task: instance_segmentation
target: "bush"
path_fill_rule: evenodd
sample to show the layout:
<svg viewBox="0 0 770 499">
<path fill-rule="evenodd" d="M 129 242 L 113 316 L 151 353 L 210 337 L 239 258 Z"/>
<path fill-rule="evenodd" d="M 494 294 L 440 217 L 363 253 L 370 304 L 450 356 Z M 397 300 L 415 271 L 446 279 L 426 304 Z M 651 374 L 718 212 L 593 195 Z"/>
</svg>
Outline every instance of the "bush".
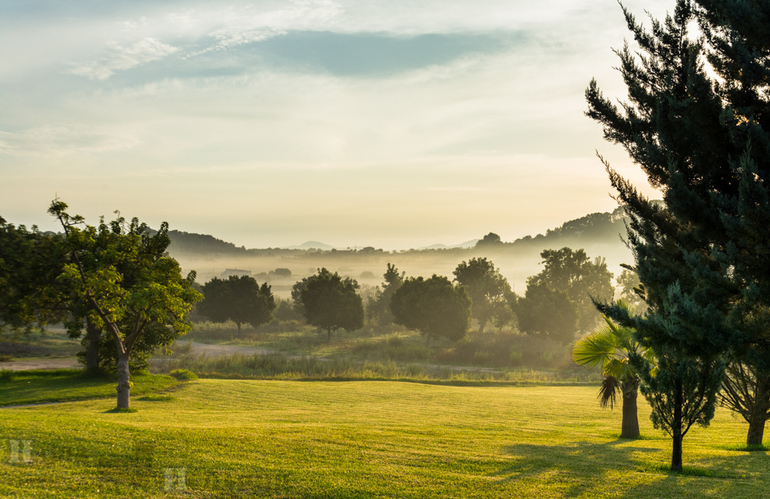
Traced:
<svg viewBox="0 0 770 499">
<path fill-rule="evenodd" d="M 180 381 L 189 381 L 198 379 L 198 376 L 194 373 L 186 369 L 175 369 L 177 370 L 172 370 L 169 374 L 176 379 Z"/>
</svg>

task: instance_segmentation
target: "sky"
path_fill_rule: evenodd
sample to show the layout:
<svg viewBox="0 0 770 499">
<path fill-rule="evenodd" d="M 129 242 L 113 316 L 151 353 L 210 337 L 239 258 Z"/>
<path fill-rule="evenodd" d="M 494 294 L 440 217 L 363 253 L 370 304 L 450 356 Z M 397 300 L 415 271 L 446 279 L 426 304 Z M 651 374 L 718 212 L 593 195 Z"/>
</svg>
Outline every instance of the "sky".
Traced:
<svg viewBox="0 0 770 499">
<path fill-rule="evenodd" d="M 375 0 L 218 1 L 0 0 L 0 215 L 10 222 L 54 231 L 57 227 L 45 210 L 57 197 L 92 224 L 116 211 L 155 226 L 166 220 L 172 229 L 209 234 L 247 248 L 284 247 L 314 240 L 340 247 L 416 248 L 438 243 L 456 244 L 494 232 L 506 241 L 541 232 L 588 213 L 610 211 L 617 206 L 597 151 L 646 193 L 656 196 L 621 147 L 603 141 L 601 126 L 586 117 L 585 88 L 594 76 L 606 95 L 623 100 L 625 93 L 613 48 L 621 48 L 629 33 L 616 0 Z M 661 17 L 673 7 L 673 0 L 626 0 L 623 5 L 639 16 Z"/>
</svg>

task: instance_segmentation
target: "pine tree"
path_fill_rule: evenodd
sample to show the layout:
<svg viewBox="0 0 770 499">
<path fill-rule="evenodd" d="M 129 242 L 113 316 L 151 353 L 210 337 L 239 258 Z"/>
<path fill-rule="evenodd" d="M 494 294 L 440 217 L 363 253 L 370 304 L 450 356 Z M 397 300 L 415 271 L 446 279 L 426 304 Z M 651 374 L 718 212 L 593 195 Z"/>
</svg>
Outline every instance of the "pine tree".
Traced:
<svg viewBox="0 0 770 499">
<path fill-rule="evenodd" d="M 723 101 L 708 74 L 704 59 L 707 49 L 705 39 L 690 34 L 690 27 L 697 15 L 689 0 L 678 0 L 674 13 L 661 22 L 651 18 L 651 30 L 647 30 L 624 8 L 626 22 L 641 50 L 636 56 L 627 45 L 617 53 L 621 61 L 620 71 L 628 88 L 628 101 L 619 108 L 601 94 L 594 80 L 586 91 L 590 117 L 602 123 L 606 139 L 624 146 L 634 162 L 642 168 L 652 185 L 661 189 L 664 195 L 664 205 L 647 199 L 605 163 L 619 201 L 629 214 L 628 241 L 634 253 L 635 265 L 649 307 L 645 316 L 633 316 L 618 306 L 601 306 L 602 311 L 625 326 L 636 328 L 639 343 L 652 349 L 658 361 L 658 370 L 644 369 L 642 358 L 636 358 L 642 380 L 642 392 L 652 404 L 652 422 L 673 436 L 672 470 L 682 470 L 682 440 L 693 423 L 707 425 L 713 415 L 717 392 L 724 373 L 723 357 L 729 348 L 731 334 L 724 318 L 728 315 L 729 297 L 736 289 L 714 290 L 707 278 L 723 275 L 721 264 L 712 250 L 712 241 L 726 241 L 719 212 L 711 206 L 712 194 L 719 191 L 733 196 L 736 190 L 735 175 L 720 162 L 737 151 L 723 122 Z"/>
<path fill-rule="evenodd" d="M 644 55 L 636 59 L 626 47 L 620 54 L 621 70 L 629 90 L 629 101 L 620 111 L 601 95 L 595 82 L 588 87 L 589 116 L 603 123 L 607 139 L 624 145 L 635 162 L 646 172 L 652 185 L 662 188 L 665 206 L 652 204 L 608 167 L 618 198 L 631 215 L 629 242 L 636 252 L 637 268 L 652 311 L 645 332 L 651 342 L 685 359 L 689 356 L 708 361 L 724 356 L 730 363 L 722 397 L 723 404 L 741 414 L 749 424 L 747 444 L 761 445 L 765 423 L 770 416 L 770 249 L 766 243 L 770 238 L 770 132 L 767 125 L 770 118 L 770 31 L 770 4 L 754 0 L 697 0 L 697 5 L 679 0 L 674 16 L 661 24 L 653 21 L 651 33 L 646 33 L 626 10 L 626 19 Z M 701 37 L 689 36 L 688 27 L 697 19 Z"/>
</svg>

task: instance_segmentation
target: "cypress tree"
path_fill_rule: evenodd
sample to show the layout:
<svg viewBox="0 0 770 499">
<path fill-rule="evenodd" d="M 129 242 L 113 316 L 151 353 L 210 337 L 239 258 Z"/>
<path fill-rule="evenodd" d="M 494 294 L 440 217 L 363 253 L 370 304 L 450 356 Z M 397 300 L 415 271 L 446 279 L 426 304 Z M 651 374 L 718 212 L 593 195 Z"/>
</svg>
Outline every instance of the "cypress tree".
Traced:
<svg viewBox="0 0 770 499">
<path fill-rule="evenodd" d="M 619 108 L 600 93 L 596 81 L 591 82 L 586 92 L 590 117 L 603 124 L 605 139 L 624 146 L 634 162 L 642 168 L 652 185 L 660 189 L 665 197 L 662 204 L 649 200 L 605 163 L 619 201 L 629 214 L 628 241 L 635 256 L 635 266 L 649 307 L 643 316 L 631 316 L 626 309 L 610 305 L 600 306 L 600 310 L 622 324 L 636 329 L 639 343 L 652 349 L 657 360 L 657 368 L 645 365 L 642 358 L 631 359 L 639 365 L 643 393 L 653 407 L 652 419 L 655 426 L 663 429 L 673 437 L 671 470 L 682 470 L 682 440 L 693 424 L 707 425 L 713 416 L 718 391 L 724 372 L 723 358 L 729 344 L 730 331 L 726 324 L 728 297 L 733 289 L 723 290 L 720 299 L 711 301 L 712 286 L 704 281 L 705 276 L 720 276 L 722 268 L 711 246 L 713 241 L 724 241 L 725 230 L 718 210 L 712 208 L 712 192 L 724 192 L 733 196 L 737 189 L 734 173 L 719 163 L 735 151 L 728 129 L 722 125 L 723 103 L 711 80 L 704 59 L 707 50 L 705 38 L 692 36 L 690 28 L 697 15 L 690 0 L 678 0 L 674 13 L 661 22 L 651 18 L 651 30 L 647 30 L 624 8 L 626 22 L 641 51 L 635 55 L 628 46 L 616 52 L 621 60 L 620 70 L 628 90 L 628 101 Z"/>
</svg>

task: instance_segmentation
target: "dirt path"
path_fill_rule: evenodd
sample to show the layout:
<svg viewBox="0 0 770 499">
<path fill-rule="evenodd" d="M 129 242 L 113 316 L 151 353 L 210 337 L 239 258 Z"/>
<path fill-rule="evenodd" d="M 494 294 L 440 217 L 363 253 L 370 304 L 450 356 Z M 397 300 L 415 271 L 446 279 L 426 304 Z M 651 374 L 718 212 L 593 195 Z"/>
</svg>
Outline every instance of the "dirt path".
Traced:
<svg viewBox="0 0 770 499">
<path fill-rule="evenodd" d="M 31 359 L 22 359 L 5 362 L 0 362 L 0 370 L 9 370 L 13 371 L 28 370 L 61 369 L 76 369 L 83 366 L 74 358 L 35 358 Z"/>
<path fill-rule="evenodd" d="M 13 371 L 30 370 L 65 369 L 75 369 L 83 366 L 74 358 L 53 358 L 39 357 L 41 358 L 18 359 L 5 362 L 0 362 L 0 370 L 9 370 Z M 209 358 L 215 358 L 225 356 L 229 356 L 238 353 L 248 355 L 259 354 L 263 355 L 277 352 L 268 349 L 245 346 L 229 345 L 207 344 L 193 342 L 190 354 L 197 356 L 205 356 Z M 175 342 L 181 348 L 187 346 L 192 340 Z"/>
<path fill-rule="evenodd" d="M 201 356 L 205 355 L 206 357 L 213 358 L 232 355 L 238 353 L 249 355 L 258 354 L 263 355 L 277 353 L 272 350 L 261 348 L 245 346 L 212 344 L 196 343 L 189 339 L 184 341 L 178 341 L 175 343 L 180 349 L 185 347 L 192 341 L 192 346 L 190 353 L 191 355 Z"/>
</svg>

